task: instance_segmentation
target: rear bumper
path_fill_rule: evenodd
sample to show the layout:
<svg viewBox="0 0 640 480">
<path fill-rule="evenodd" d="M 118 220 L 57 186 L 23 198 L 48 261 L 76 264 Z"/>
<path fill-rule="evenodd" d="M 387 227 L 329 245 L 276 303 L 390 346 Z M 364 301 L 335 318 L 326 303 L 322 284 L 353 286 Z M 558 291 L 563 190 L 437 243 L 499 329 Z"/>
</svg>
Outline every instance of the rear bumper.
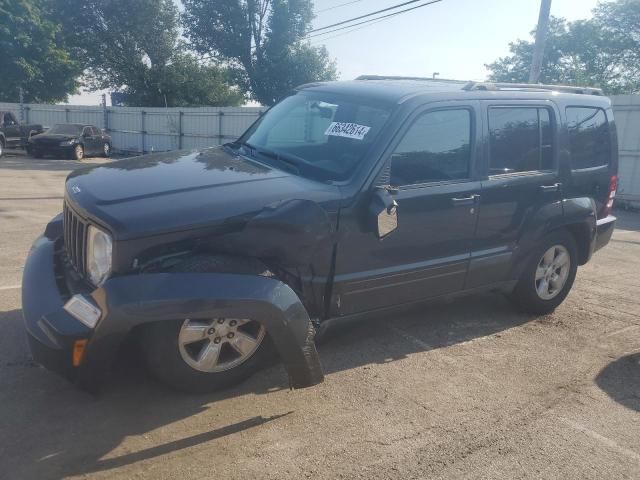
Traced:
<svg viewBox="0 0 640 480">
<path fill-rule="evenodd" d="M 616 217 L 610 215 L 606 217 L 596 221 L 596 235 L 594 247 L 592 252 L 595 252 L 602 248 L 609 243 L 613 232 L 615 228 L 616 221 Z"/>
</svg>

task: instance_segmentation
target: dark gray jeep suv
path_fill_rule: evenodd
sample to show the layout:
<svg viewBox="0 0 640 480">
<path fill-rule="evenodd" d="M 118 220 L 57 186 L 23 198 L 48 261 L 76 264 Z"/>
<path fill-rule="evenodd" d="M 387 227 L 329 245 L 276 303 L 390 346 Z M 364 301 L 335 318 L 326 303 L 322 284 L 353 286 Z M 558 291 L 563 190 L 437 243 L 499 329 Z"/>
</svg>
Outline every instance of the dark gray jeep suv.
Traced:
<svg viewBox="0 0 640 480">
<path fill-rule="evenodd" d="M 617 139 L 610 102 L 598 89 L 364 77 L 355 81 L 304 85 L 268 111 L 237 141 L 217 148 L 149 155 L 73 172 L 67 179 L 63 213 L 54 218 L 33 246 L 25 266 L 22 292 L 25 323 L 34 359 L 89 389 L 97 389 L 126 337 L 134 334 L 152 372 L 173 387 L 191 391 L 213 390 L 241 381 L 264 365 L 275 350 L 288 370 L 291 387 L 306 387 L 322 381 L 323 375 L 313 336 L 340 321 L 415 302 L 489 290 L 505 291 L 521 309 L 541 314 L 554 310 L 569 293 L 578 268 L 610 240 L 616 219 L 611 214 L 617 183 Z"/>
</svg>

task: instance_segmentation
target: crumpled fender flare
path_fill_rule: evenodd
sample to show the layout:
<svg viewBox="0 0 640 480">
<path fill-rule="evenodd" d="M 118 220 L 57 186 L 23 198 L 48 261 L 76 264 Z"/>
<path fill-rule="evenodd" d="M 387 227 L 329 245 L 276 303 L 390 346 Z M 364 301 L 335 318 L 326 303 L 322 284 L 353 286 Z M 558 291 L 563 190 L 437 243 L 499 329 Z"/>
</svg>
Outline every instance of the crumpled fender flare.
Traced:
<svg viewBox="0 0 640 480">
<path fill-rule="evenodd" d="M 109 356 L 113 359 L 124 337 L 136 326 L 151 322 L 180 319 L 225 317 L 248 318 L 258 321 L 264 325 L 281 357 L 288 374 L 291 388 L 304 388 L 323 382 L 324 376 L 314 341 L 315 331 L 306 310 L 293 290 L 277 279 L 260 276 L 219 273 L 156 273 L 111 278 L 91 294 L 103 313 L 90 342 L 85 362 L 89 364 L 105 363 Z M 79 379 L 83 383 L 92 383 L 90 378 Z"/>
</svg>

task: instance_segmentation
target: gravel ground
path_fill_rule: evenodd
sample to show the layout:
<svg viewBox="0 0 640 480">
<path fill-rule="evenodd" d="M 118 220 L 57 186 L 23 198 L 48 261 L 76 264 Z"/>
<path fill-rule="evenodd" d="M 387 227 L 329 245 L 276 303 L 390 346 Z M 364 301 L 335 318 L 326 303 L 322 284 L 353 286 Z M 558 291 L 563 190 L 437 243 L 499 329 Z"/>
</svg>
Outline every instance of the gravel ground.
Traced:
<svg viewBox="0 0 640 480">
<path fill-rule="evenodd" d="M 306 390 L 288 391 L 284 369 L 278 364 L 240 386 L 219 394 L 190 396 L 171 392 L 148 377 L 133 356 L 123 361 L 106 392 L 97 398 L 82 392 L 52 374 L 32 364 L 25 346 L 20 307 L 21 268 L 31 243 L 51 217 L 60 211 L 64 176 L 80 162 L 30 159 L 10 154 L 0 161 L 0 479 L 112 478 L 225 478 L 229 479 L 372 478 L 397 479 L 428 478 L 560 478 L 565 479 L 640 478 L 640 214 L 618 212 L 618 227 L 609 246 L 579 270 L 574 290 L 552 316 L 536 317 L 515 313 L 502 295 L 480 295 L 448 304 L 442 303 L 365 322 L 342 330 L 319 348 L 327 375 L 325 383 Z"/>
</svg>

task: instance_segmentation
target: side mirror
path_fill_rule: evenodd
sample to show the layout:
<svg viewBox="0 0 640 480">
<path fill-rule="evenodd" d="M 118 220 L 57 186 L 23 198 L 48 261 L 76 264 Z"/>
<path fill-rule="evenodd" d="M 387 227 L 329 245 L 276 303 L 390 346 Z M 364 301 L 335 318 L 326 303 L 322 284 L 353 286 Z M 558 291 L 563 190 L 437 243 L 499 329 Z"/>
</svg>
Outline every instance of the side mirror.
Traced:
<svg viewBox="0 0 640 480">
<path fill-rule="evenodd" d="M 398 225 L 398 205 L 391 195 L 389 187 L 378 187 L 374 193 L 369 209 L 369 215 L 373 228 L 380 240 L 387 236 L 397 229 Z"/>
</svg>

